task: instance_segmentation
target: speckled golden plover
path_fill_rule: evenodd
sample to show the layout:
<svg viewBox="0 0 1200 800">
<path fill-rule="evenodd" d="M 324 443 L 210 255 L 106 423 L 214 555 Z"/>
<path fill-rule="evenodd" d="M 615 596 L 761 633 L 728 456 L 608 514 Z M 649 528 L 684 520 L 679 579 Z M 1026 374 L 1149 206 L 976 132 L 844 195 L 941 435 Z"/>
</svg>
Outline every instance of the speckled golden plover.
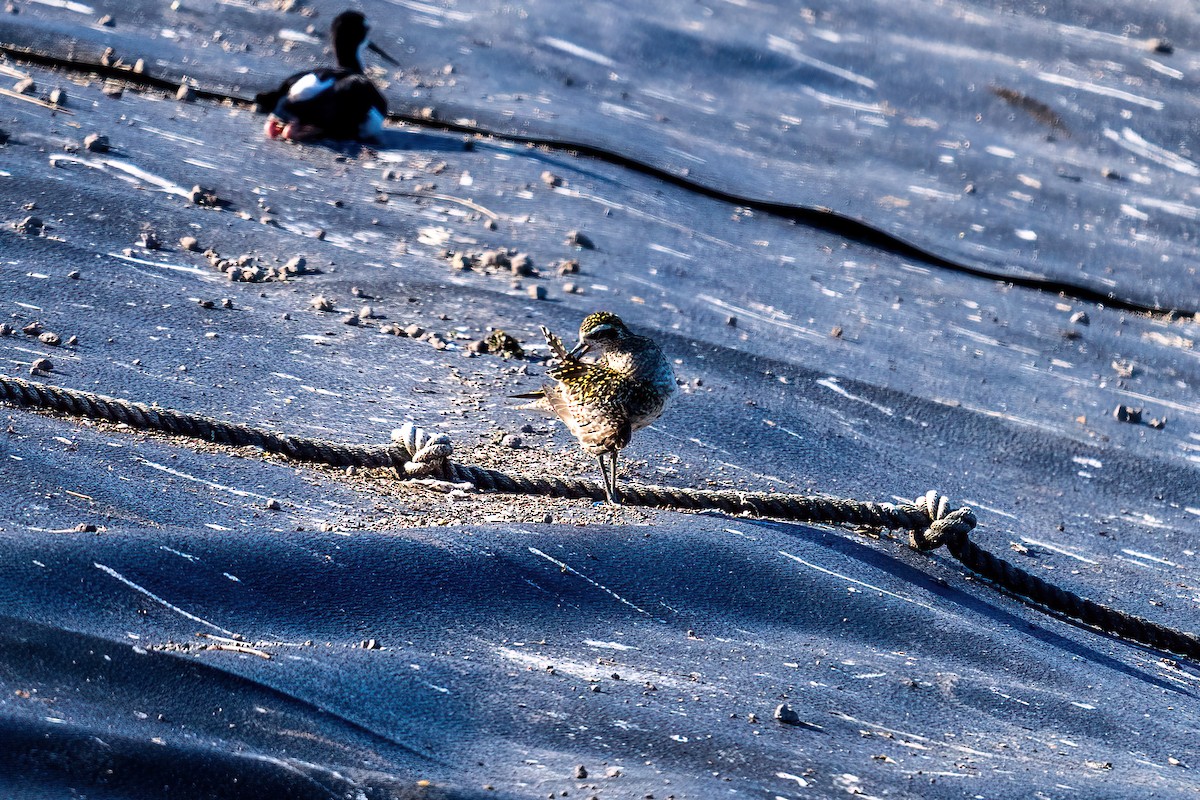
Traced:
<svg viewBox="0 0 1200 800">
<path fill-rule="evenodd" d="M 543 326 L 541 330 L 554 356 L 547 374 L 557 382 L 544 384 L 542 392 L 551 409 L 577 439 L 585 452 L 597 456 L 609 501 L 620 502 L 617 487 L 617 460 L 619 451 L 628 445 L 633 433 L 658 419 L 677 391 L 676 379 L 670 363 L 653 339 L 633 333 L 613 312 L 600 311 L 586 317 L 580 325 L 578 345 L 568 352 L 560 339 Z M 599 354 L 595 361 L 584 361 L 580 358 L 592 349 Z"/>
</svg>

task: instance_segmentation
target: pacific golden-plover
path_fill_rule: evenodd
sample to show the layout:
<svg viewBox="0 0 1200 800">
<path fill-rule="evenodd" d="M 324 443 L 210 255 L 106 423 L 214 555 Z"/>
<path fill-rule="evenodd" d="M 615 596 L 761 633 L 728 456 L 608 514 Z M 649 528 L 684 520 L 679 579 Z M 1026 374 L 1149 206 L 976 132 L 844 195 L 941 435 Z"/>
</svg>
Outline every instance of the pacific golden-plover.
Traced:
<svg viewBox="0 0 1200 800">
<path fill-rule="evenodd" d="M 670 363 L 653 339 L 633 333 L 613 312 L 601 311 L 589 315 L 581 322 L 578 345 L 568 352 L 560 339 L 542 325 L 541 330 L 554 356 L 547 374 L 557 382 L 544 384 L 542 394 L 557 417 L 561 419 L 586 453 L 597 456 L 609 502 L 620 502 L 617 487 L 617 460 L 619 451 L 628 445 L 633 433 L 657 420 L 677 391 L 676 379 Z M 580 357 L 592 349 L 600 354 L 595 361 L 583 361 Z"/>
</svg>

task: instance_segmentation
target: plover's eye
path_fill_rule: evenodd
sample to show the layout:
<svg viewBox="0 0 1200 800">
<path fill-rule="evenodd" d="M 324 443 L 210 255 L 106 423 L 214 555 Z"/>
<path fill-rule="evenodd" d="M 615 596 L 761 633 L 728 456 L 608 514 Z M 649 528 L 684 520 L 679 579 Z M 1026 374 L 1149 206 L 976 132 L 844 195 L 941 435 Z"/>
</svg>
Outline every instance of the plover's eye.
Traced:
<svg viewBox="0 0 1200 800">
<path fill-rule="evenodd" d="M 595 340 L 610 340 L 616 338 L 617 332 L 615 328 L 606 325 L 595 329 L 587 334 L 587 338 Z"/>
</svg>

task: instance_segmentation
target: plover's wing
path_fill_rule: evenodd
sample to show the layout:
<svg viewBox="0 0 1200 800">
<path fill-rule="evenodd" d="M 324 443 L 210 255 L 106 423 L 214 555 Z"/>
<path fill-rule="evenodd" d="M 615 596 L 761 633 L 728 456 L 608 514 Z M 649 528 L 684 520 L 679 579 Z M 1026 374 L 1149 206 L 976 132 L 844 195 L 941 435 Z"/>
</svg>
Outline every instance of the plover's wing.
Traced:
<svg viewBox="0 0 1200 800">
<path fill-rule="evenodd" d="M 561 339 L 551 332 L 548 328 L 543 325 L 540 329 L 554 357 L 563 362 L 569 361 L 569 354 Z"/>
</svg>

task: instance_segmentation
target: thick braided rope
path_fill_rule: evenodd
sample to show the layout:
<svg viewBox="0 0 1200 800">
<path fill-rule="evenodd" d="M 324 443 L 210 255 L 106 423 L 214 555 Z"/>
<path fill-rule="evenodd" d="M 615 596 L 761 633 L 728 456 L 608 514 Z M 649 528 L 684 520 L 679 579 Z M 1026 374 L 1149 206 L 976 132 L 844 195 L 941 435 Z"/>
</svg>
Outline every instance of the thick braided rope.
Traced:
<svg viewBox="0 0 1200 800">
<path fill-rule="evenodd" d="M 932 490 L 912 504 L 874 503 L 818 496 L 688 489 L 630 484 L 620 487 L 623 504 L 684 510 L 717 510 L 801 522 L 860 525 L 910 531 L 910 546 L 925 553 L 943 546 L 965 566 L 1009 592 L 1103 630 L 1163 650 L 1200 660 L 1200 638 L 1088 600 L 1047 582 L 978 547 L 968 538 L 977 521 L 971 508 L 951 508 L 947 499 Z M 393 433 L 393 446 L 349 445 L 302 437 L 289 436 L 247 426 L 89 393 L 0 376 L 0 402 L 100 419 L 233 446 L 252 446 L 301 461 L 344 467 L 394 468 L 401 477 L 435 476 L 444 480 L 468 483 L 484 491 L 603 501 L 607 497 L 601 482 L 568 478 L 519 475 L 450 461 L 453 446 L 445 433 L 430 435 L 411 423 Z"/>
<path fill-rule="evenodd" d="M 408 452 L 399 447 L 361 446 L 348 445 L 310 438 L 279 434 L 245 425 L 166 409 L 159 409 L 143 404 L 86 392 L 30 382 L 0 375 L 0 400 L 16 405 L 32 407 L 125 424 L 134 428 L 155 430 L 231 446 L 250 446 L 301 461 L 322 463 L 340 467 L 402 467 L 409 459 Z"/>
</svg>

